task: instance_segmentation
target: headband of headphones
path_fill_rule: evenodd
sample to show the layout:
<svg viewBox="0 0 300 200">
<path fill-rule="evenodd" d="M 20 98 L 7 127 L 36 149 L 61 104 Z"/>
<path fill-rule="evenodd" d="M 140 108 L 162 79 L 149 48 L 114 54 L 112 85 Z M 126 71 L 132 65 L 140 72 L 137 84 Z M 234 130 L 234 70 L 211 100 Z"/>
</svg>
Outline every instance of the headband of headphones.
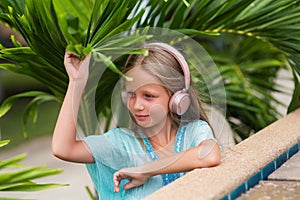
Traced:
<svg viewBox="0 0 300 200">
<path fill-rule="evenodd" d="M 158 42 L 156 43 L 152 43 L 144 45 L 143 47 L 147 49 L 155 49 L 155 48 L 163 50 L 171 54 L 177 61 L 180 65 L 183 72 L 184 77 L 185 81 L 185 87 L 183 90 L 187 91 L 189 89 L 190 83 L 190 73 L 188 65 L 185 59 L 179 51 L 173 47 L 167 44 L 163 43 L 158 43 Z"/>
</svg>

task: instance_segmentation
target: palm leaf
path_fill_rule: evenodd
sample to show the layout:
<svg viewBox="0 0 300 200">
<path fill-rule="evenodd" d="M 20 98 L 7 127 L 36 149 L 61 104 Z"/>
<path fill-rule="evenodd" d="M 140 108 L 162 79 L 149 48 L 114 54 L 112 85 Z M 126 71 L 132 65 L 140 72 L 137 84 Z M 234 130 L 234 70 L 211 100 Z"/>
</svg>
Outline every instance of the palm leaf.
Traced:
<svg viewBox="0 0 300 200">
<path fill-rule="evenodd" d="M 179 20 L 175 10 L 182 8 L 183 5 L 181 1 L 169 1 L 165 3 L 158 0 L 156 1 L 149 1 L 148 6 L 150 10 L 147 16 L 147 22 L 144 23 L 140 22 L 140 26 L 144 26 L 151 21 L 153 23 L 149 25 L 155 25 L 155 19 L 164 23 L 159 23 L 161 27 L 175 29 L 189 29 L 191 28 L 203 32 L 227 33 L 244 35 L 248 37 L 252 37 L 268 43 L 277 48 L 290 59 L 298 64 L 295 71 L 299 72 L 299 36 L 300 30 L 299 26 L 300 20 L 299 16 L 300 12 L 299 1 L 290 0 L 282 1 L 276 1 L 268 0 L 264 1 L 256 0 L 247 0 L 239 1 L 233 0 L 225 1 L 221 0 L 211 1 L 207 0 L 199 1 L 196 0 L 190 1 L 191 6 L 186 8 L 181 15 L 185 17 Z"/>
<path fill-rule="evenodd" d="M 23 14 L 19 16 L 19 12 L 10 7 L 2 15 L 2 19 L 9 19 L 11 26 L 23 35 L 29 47 L 18 47 L 10 49 L 2 49 L 0 57 L 16 64 L 1 64 L 1 68 L 33 77 L 49 88 L 52 93 L 60 100 L 62 100 L 68 82 L 65 70 L 63 64 L 63 56 L 66 48 L 70 49 L 79 54 L 81 58 L 90 53 L 92 49 L 96 49 L 93 53 L 98 62 L 104 62 L 112 70 L 121 74 L 120 70 L 115 66 L 110 57 L 107 56 L 103 53 L 112 52 L 118 44 L 123 50 L 118 53 L 131 52 L 140 53 L 135 49 L 130 48 L 126 50 L 132 43 L 144 40 L 145 36 L 135 35 L 130 38 L 118 38 L 116 42 L 105 43 L 105 47 L 101 48 L 100 42 L 111 36 L 129 29 L 141 16 L 144 12 L 140 12 L 135 16 L 130 18 L 131 10 L 135 7 L 135 2 L 129 1 L 94 1 L 79 3 L 75 0 L 71 1 L 45 0 L 47 1 L 27 0 Z M 37 96 L 31 102 L 25 112 L 23 123 L 23 128 L 29 116 L 35 121 L 37 115 L 36 108 L 37 102 L 41 102 L 42 97 Z M 106 110 L 106 106 L 100 105 L 99 112 Z M 112 14 L 111 9 L 113 9 L 118 15 Z M 107 94 L 112 91 L 106 91 Z M 26 135 L 25 128 L 24 135 Z"/>
<path fill-rule="evenodd" d="M 10 141 L 8 140 L 1 140 L 0 143 L 0 147 L 7 145 Z"/>
<path fill-rule="evenodd" d="M 32 192 L 37 191 L 50 189 L 63 186 L 67 186 L 67 184 L 39 184 L 32 182 L 24 182 L 20 183 L 10 184 L 3 186 L 0 185 L 0 191 L 15 191 Z"/>
<path fill-rule="evenodd" d="M 242 39 L 233 47 L 232 45 L 230 49 L 224 46 L 227 52 L 224 56 L 219 53 L 225 53 L 225 51 L 218 51 L 214 50 L 213 57 L 220 71 L 225 87 L 227 99 L 227 115 L 231 122 L 236 124 L 231 127 L 235 127 L 235 131 L 244 139 L 249 136 L 251 130 L 255 132 L 275 121 L 275 120 L 282 115 L 277 111 L 277 106 L 285 105 L 275 98 L 272 93 L 277 92 L 284 93 L 283 87 L 275 83 L 278 69 L 285 68 L 287 60 L 274 49 L 273 51 L 269 50 L 269 55 L 264 54 L 263 50 L 267 47 L 267 45 L 256 40 L 250 39 Z M 253 51 L 252 46 L 255 46 L 262 50 Z M 222 39 L 230 41 L 227 36 Z M 226 56 L 228 52 L 230 56 Z"/>
<path fill-rule="evenodd" d="M 2 161 L 0 161 L 0 169 L 2 169 L 6 167 L 14 167 L 19 166 L 17 167 L 24 166 L 18 163 L 23 160 L 26 156 L 26 154 L 20 154 L 22 155 L 15 156 L 9 159 Z"/>
<path fill-rule="evenodd" d="M 146 7 L 149 11 L 145 21 L 139 20 L 139 26 L 149 25 L 175 29 L 191 36 L 200 42 L 213 57 L 221 73 L 225 85 L 227 100 L 227 111 L 228 119 L 232 119 L 232 125 L 244 139 L 249 133 L 254 132 L 264 127 L 280 117 L 276 106 L 283 105 L 270 94 L 273 92 L 283 92 L 282 86 L 275 85 L 278 69 L 286 67 L 287 62 L 299 75 L 300 63 L 300 34 L 299 1 L 288 0 L 275 2 L 270 0 L 263 1 L 255 0 L 247 0 L 239 1 L 233 0 L 225 1 L 219 0 L 213 1 L 205 0 L 199 1 L 195 0 L 190 2 L 190 6 L 183 9 L 183 5 L 181 1 L 169 1 L 165 3 L 160 1 L 149 1 Z M 296 105 L 300 96 L 296 91 L 291 105 Z M 212 36 L 206 36 L 202 33 L 215 33 L 217 35 Z M 204 93 L 208 92 L 202 85 Z M 177 13 L 181 13 L 180 17 Z M 222 36 L 226 33 L 226 37 Z M 201 83 L 197 84 L 201 87 Z M 294 109 L 298 106 L 293 106 Z"/>
<path fill-rule="evenodd" d="M 290 112 L 300 107 L 300 84 L 299 79 L 296 73 L 293 70 L 294 82 L 294 89 L 295 87 L 293 94 L 291 102 L 288 108 L 289 113 Z"/>
<path fill-rule="evenodd" d="M 17 171 L 12 171 L 0 173 L 0 191 L 36 191 L 65 186 L 68 184 L 58 184 L 54 183 L 40 184 L 33 182 L 32 179 L 40 178 L 43 177 L 57 174 L 63 171 L 59 169 L 49 169 L 42 166 L 34 167 L 23 169 Z M 0 160 L 0 169 L 4 169 L 8 167 L 18 167 L 23 166 L 19 162 L 23 160 L 26 156 L 25 154 L 20 154 L 22 155 L 15 156 L 6 160 Z M 6 145 L 9 141 L 0 141 L 0 147 Z M 0 199 L 10 199 L 4 197 L 0 197 Z"/>
<path fill-rule="evenodd" d="M 275 120 L 278 115 L 275 108 L 272 104 L 281 104 L 269 94 L 274 91 L 278 91 L 278 87 L 273 83 L 279 68 L 286 68 L 285 62 L 289 64 L 296 73 L 300 74 L 300 54 L 299 0 L 272 1 L 248 0 L 237 1 L 233 0 L 226 1 L 222 0 L 192 0 L 187 3 L 180 0 L 167 1 L 153 0 L 146 2 L 139 1 L 103 0 L 105 1 L 91 0 L 86 2 L 50 0 L 43 1 L 33 0 L 21 1 L 18 10 L 11 5 L 17 1 L 4 0 L 6 4 L 12 7 L 0 7 L 0 19 L 22 34 L 29 45 L 29 49 L 19 47 L 11 52 L 2 49 L 2 57 L 17 64 L 21 68 L 15 68 L 10 64 L 1 64 L 5 69 L 29 75 L 48 85 L 50 90 L 61 101 L 67 85 L 67 77 L 63 65 L 63 54 L 67 46 L 83 57 L 92 51 L 94 55 L 98 57 L 101 63 L 105 62 L 115 73 L 105 72 L 105 76 L 98 84 L 97 93 L 110 94 L 113 85 L 119 77 L 120 69 L 124 63 L 124 59 L 115 59 L 125 52 L 132 52 L 143 53 L 131 46 L 132 44 L 124 45 L 129 41 L 124 37 L 114 37 L 118 34 L 123 32 L 123 36 L 128 36 L 133 27 L 141 27 L 152 26 L 178 30 L 193 37 L 203 44 L 207 50 L 214 58 L 219 67 L 223 80 L 231 80 L 225 86 L 228 93 L 228 114 L 230 118 L 236 118 L 243 122 L 246 127 L 252 127 L 256 130 Z M 96 108 L 98 116 L 109 116 L 109 95 L 100 95 L 103 99 L 96 99 Z M 141 42 L 146 39 L 141 35 L 132 35 L 132 41 Z M 52 78 L 59 77 L 56 84 L 51 84 Z M 30 64 L 25 58 L 29 54 L 32 58 Z M 299 98 L 299 93 L 295 92 L 294 102 Z M 243 108 L 244 112 L 234 112 L 237 108 Z M 103 69 L 108 67 L 102 64 L 96 64 Z M 269 85 L 259 80 L 263 78 Z M 256 118 L 258 123 L 248 124 L 255 121 Z M 40 62 L 45 68 L 38 66 Z"/>
</svg>

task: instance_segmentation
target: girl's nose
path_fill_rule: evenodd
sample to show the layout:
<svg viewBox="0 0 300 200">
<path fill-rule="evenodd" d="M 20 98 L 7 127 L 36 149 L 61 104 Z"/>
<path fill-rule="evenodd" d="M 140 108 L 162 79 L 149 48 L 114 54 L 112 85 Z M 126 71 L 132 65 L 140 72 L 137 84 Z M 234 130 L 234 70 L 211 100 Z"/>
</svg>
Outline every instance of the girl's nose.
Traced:
<svg viewBox="0 0 300 200">
<path fill-rule="evenodd" d="M 143 99 L 137 96 L 136 96 L 133 104 L 133 108 L 136 110 L 143 110 L 144 108 L 144 104 Z"/>
</svg>

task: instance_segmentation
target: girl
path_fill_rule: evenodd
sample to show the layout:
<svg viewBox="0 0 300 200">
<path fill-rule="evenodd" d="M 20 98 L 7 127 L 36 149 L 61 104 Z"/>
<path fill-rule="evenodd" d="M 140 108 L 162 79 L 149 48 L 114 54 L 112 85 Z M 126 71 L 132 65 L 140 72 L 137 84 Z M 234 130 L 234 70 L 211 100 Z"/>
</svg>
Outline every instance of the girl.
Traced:
<svg viewBox="0 0 300 200">
<path fill-rule="evenodd" d="M 128 108 L 131 118 L 132 125 L 130 129 L 122 128 L 114 128 L 104 134 L 93 136 L 89 136 L 81 140 L 76 140 L 76 123 L 81 97 L 88 79 L 90 55 L 86 57 L 83 61 L 79 61 L 76 56 L 66 51 L 64 63 L 69 77 L 69 83 L 66 95 L 59 114 L 52 141 L 52 150 L 54 155 L 64 160 L 74 162 L 87 163 L 87 168 L 96 187 L 100 199 L 141 199 L 193 169 L 214 166 L 220 164 L 220 151 L 213 136 L 212 131 L 208 123 L 194 86 L 190 82 L 190 74 L 188 66 L 182 55 L 172 46 L 162 43 L 150 43 L 142 47 L 148 51 L 148 55 L 130 55 L 127 61 L 125 75 L 131 79 L 125 79 L 125 87 L 122 92 L 123 101 Z"/>
</svg>

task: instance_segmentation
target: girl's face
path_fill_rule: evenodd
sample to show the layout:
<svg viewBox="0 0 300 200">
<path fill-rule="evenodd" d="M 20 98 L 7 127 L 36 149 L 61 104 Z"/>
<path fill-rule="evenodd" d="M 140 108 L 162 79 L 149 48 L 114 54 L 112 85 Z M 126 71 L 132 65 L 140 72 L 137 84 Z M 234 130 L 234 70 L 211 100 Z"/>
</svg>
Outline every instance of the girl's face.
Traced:
<svg viewBox="0 0 300 200">
<path fill-rule="evenodd" d="M 166 121 L 168 117 L 169 109 L 168 105 L 169 103 L 170 95 L 168 91 L 160 84 L 161 83 L 148 73 L 139 67 L 135 67 L 126 74 L 128 76 L 132 78 L 132 81 L 126 81 L 127 102 L 127 106 L 136 123 L 140 126 L 144 128 L 162 128 Z"/>
</svg>

